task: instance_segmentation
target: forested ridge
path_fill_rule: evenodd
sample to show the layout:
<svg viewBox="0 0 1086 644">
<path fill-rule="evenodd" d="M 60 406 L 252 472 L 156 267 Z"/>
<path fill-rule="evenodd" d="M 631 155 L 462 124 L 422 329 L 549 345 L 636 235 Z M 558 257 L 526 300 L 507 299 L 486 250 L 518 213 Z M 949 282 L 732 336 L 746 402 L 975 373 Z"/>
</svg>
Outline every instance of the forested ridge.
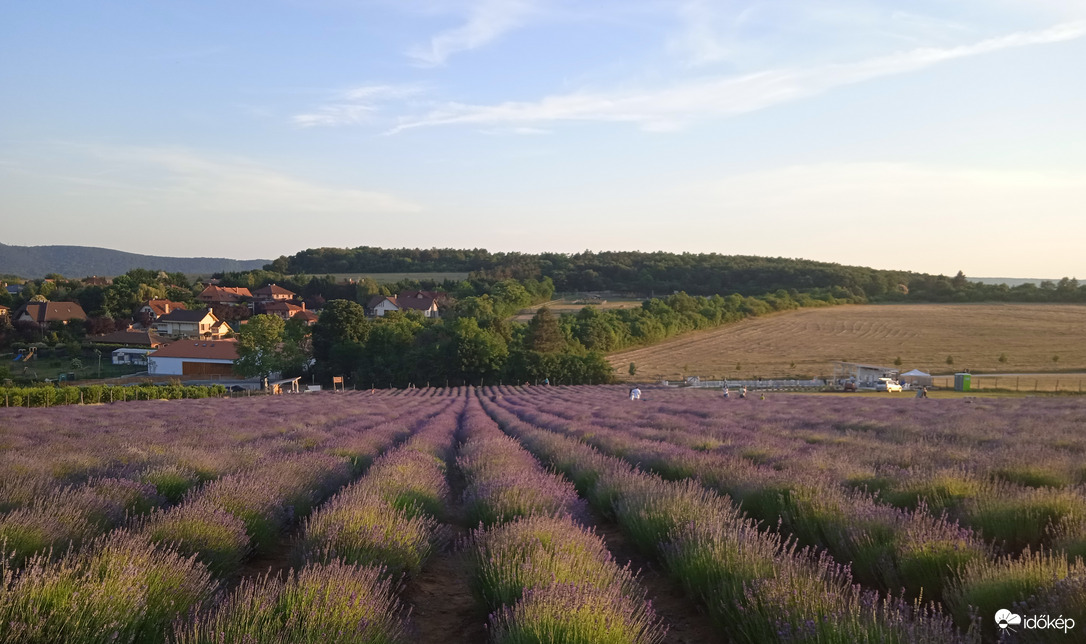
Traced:
<svg viewBox="0 0 1086 644">
<path fill-rule="evenodd" d="M 693 295 L 760 295 L 781 290 L 803 293 L 823 289 L 837 298 L 852 301 L 1043 301 L 1086 302 L 1086 291 L 1072 276 L 1038 285 L 1024 284 L 1012 287 L 970 281 L 962 272 L 951 277 L 906 271 L 886 270 L 801 259 L 733 255 L 626 251 L 564 253 L 492 253 L 484 249 L 388 249 L 364 246 L 356 248 L 321 248 L 304 250 L 290 257 L 282 256 L 266 266 L 266 270 L 287 274 L 422 272 L 468 272 L 479 279 L 551 279 L 557 292 L 610 291 L 649 297 L 681 291 Z"/>
</svg>

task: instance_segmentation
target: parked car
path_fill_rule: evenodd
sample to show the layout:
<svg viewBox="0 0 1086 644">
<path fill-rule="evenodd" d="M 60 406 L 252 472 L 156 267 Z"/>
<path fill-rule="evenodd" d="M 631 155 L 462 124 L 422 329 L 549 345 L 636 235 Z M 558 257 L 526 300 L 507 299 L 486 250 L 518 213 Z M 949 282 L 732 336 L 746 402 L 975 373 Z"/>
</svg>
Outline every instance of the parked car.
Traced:
<svg viewBox="0 0 1086 644">
<path fill-rule="evenodd" d="M 901 392 L 903 389 L 901 384 L 890 378 L 879 378 L 875 384 L 875 391 L 897 392 Z"/>
<path fill-rule="evenodd" d="M 857 382 L 850 380 L 844 382 L 841 389 L 845 392 L 857 392 Z"/>
</svg>

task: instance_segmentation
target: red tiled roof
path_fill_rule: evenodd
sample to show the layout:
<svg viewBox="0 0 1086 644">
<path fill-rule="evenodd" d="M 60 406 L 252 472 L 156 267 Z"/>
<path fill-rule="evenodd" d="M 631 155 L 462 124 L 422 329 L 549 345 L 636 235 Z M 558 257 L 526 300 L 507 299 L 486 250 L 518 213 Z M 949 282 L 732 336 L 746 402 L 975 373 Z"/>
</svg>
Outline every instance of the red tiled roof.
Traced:
<svg viewBox="0 0 1086 644">
<path fill-rule="evenodd" d="M 419 290 L 413 291 L 403 291 L 398 294 L 398 299 L 402 300 L 410 298 L 417 299 L 430 299 L 441 302 L 449 299 L 447 293 L 443 292 Z"/>
<path fill-rule="evenodd" d="M 71 302 L 30 302 L 23 306 L 16 317 L 20 317 L 24 312 L 29 314 L 37 323 L 42 324 L 53 321 L 84 320 L 88 318 L 79 304 Z"/>
<path fill-rule="evenodd" d="M 208 286 L 197 296 L 201 301 L 222 302 L 238 302 L 244 297 L 251 299 L 252 295 L 247 287 L 230 287 Z"/>
<path fill-rule="evenodd" d="M 175 310 L 186 310 L 186 305 L 181 302 L 175 302 L 164 299 L 154 299 L 146 302 L 139 308 L 150 307 L 155 316 L 160 316 L 165 315 Z"/>
<path fill-rule="evenodd" d="M 289 290 L 275 284 L 271 284 L 255 290 L 251 293 L 254 295 L 286 295 L 292 297 L 296 294 Z"/>
<path fill-rule="evenodd" d="M 238 356 L 236 348 L 236 341 L 228 340 L 200 341 L 192 340 L 182 340 L 163 346 L 148 356 L 152 358 L 158 357 L 171 358 L 187 358 L 211 360 L 236 360 Z"/>
<path fill-rule="evenodd" d="M 368 301 L 367 308 L 371 309 L 376 308 L 382 302 L 386 300 L 390 301 L 393 305 L 397 305 L 396 297 L 392 296 L 387 296 L 377 295 L 379 296 L 374 296 Z"/>
<path fill-rule="evenodd" d="M 408 309 L 424 311 L 430 310 L 435 306 L 436 302 L 433 298 L 418 298 L 412 297 L 410 298 L 396 298 L 395 302 L 400 309 Z"/>
</svg>

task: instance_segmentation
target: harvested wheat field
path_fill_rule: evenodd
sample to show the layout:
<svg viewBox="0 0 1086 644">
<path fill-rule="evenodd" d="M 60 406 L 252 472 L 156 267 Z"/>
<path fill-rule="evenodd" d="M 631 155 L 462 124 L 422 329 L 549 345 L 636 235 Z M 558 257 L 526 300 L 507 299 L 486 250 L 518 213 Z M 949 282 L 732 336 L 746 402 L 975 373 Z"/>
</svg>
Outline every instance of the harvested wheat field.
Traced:
<svg viewBox="0 0 1086 644">
<path fill-rule="evenodd" d="M 916 368 L 938 375 L 966 369 L 976 372 L 1003 373 L 1062 372 L 1086 371 L 1086 306 L 1066 304 L 897 304 L 893 305 L 852 305 L 791 311 L 748 320 L 709 331 L 688 334 L 653 346 L 622 351 L 608 356 L 619 377 L 627 379 L 630 362 L 636 363 L 636 380 L 674 380 L 694 375 L 710 379 L 817 377 L 832 375 L 834 360 L 892 366 L 899 356 L 902 371 Z"/>
</svg>

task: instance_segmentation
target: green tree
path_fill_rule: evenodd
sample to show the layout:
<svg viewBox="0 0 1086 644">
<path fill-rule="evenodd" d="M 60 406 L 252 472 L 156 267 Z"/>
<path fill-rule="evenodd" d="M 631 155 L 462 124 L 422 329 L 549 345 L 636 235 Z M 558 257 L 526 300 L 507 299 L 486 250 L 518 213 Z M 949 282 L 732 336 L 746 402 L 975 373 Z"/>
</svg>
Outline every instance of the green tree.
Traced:
<svg viewBox="0 0 1086 644">
<path fill-rule="evenodd" d="M 451 341 L 449 348 L 451 352 L 450 359 L 451 372 L 454 377 L 469 383 L 494 382 L 503 370 L 508 354 L 508 348 L 501 336 L 480 328 L 473 318 L 458 318 L 452 325 Z"/>
<path fill-rule="evenodd" d="M 244 377 L 257 377 L 266 378 L 272 373 L 282 371 L 284 366 L 283 353 L 281 347 L 284 337 L 285 322 L 277 316 L 262 314 L 251 317 L 246 325 L 242 326 L 237 343 L 237 350 L 239 357 L 234 366 L 235 372 Z"/>
<path fill-rule="evenodd" d="M 635 363 L 634 362 L 630 362 L 628 370 L 629 375 L 631 376 L 635 376 L 637 372 L 637 368 Z"/>
<path fill-rule="evenodd" d="M 893 362 L 894 365 L 899 367 L 902 366 L 903 362 L 902 358 L 898 355 Z"/>
<path fill-rule="evenodd" d="M 952 356 L 948 354 L 945 361 L 948 366 L 952 366 L 954 364 L 954 360 Z"/>
<path fill-rule="evenodd" d="M 998 359 L 998 361 L 1002 364 L 1006 364 L 1008 360 L 1008 357 L 1006 353 L 1001 353 Z"/>
<path fill-rule="evenodd" d="M 312 338 L 313 354 L 318 374 L 323 378 L 354 373 L 363 355 L 365 342 L 373 325 L 366 319 L 364 308 L 356 302 L 348 300 L 330 300 L 325 306 L 317 322 L 313 327 Z"/>
<path fill-rule="evenodd" d="M 541 307 L 537 312 L 528 325 L 528 349 L 544 353 L 561 351 L 566 345 L 566 340 L 561 331 L 558 318 L 546 307 Z"/>
</svg>

